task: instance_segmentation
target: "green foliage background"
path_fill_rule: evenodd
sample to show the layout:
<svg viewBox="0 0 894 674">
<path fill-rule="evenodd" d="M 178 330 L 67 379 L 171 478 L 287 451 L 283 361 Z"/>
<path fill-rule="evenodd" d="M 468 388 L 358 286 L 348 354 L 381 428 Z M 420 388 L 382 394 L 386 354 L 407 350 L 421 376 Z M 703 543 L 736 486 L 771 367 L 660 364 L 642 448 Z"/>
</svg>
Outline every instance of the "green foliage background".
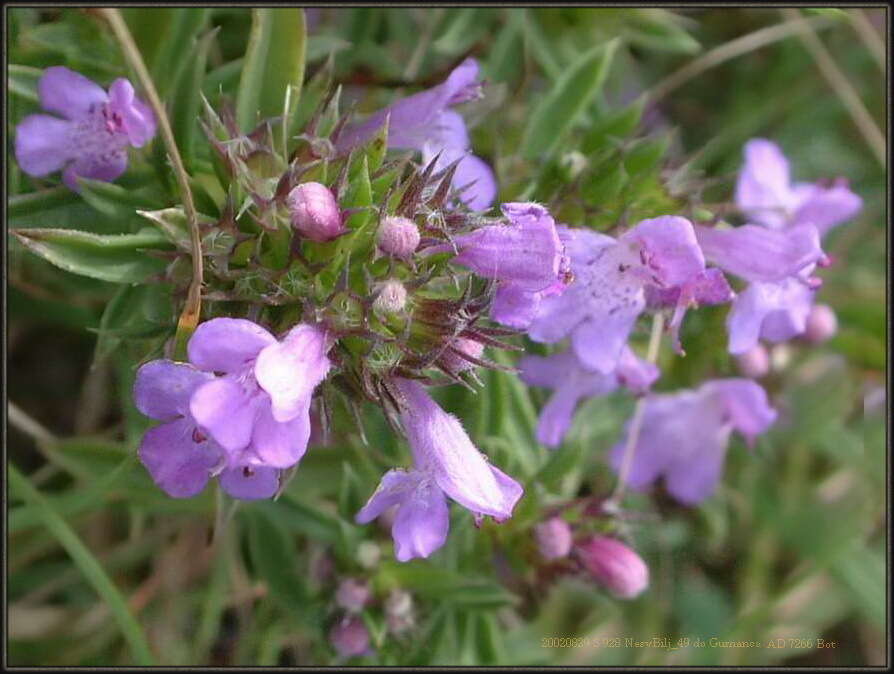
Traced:
<svg viewBox="0 0 894 674">
<path fill-rule="evenodd" d="M 277 115 L 267 79 L 307 77 L 298 115 L 308 113 L 329 58 L 334 78 L 361 114 L 439 80 L 464 56 L 477 56 L 489 83 L 486 99 L 465 106 L 475 150 L 496 168 L 503 201 L 534 199 L 548 204 L 559 220 L 604 230 L 670 211 L 703 221 L 725 211 L 745 140 L 760 135 L 780 142 L 800 181 L 845 175 L 866 203 L 858 219 L 835 230 L 824 244 L 835 260 L 819 296 L 839 313 L 840 333 L 819 348 L 794 343 L 774 353 L 779 368 L 764 382 L 781 413 L 779 423 L 751 450 L 732 442 L 721 490 L 699 509 L 682 509 L 659 496 L 629 496 L 634 541 L 652 570 L 652 588 L 634 602 L 620 603 L 580 578 L 547 582 L 533 573 L 538 561 L 530 531 L 545 507 L 577 495 L 608 493 L 614 480 L 604 460 L 633 404 L 622 395 L 586 402 L 565 445 L 554 454 L 537 445 L 532 432 L 545 395 L 502 373 L 486 372 L 482 391 L 444 390 L 441 399 L 493 461 L 526 483 L 526 497 L 511 522 L 475 529 L 468 512 L 453 510 L 449 544 L 429 560 L 395 563 L 387 534 L 375 526 L 357 527 L 351 518 L 388 466 L 406 464 L 406 451 L 374 409 L 365 410 L 366 447 L 347 417 L 333 447 L 311 448 L 284 496 L 275 503 L 244 504 L 234 512 L 209 489 L 195 500 L 170 500 L 153 485 L 134 453 L 148 422 L 133 409 L 129 393 L 135 366 L 172 330 L 174 313 L 166 286 L 131 284 L 154 271 L 154 259 L 121 242 L 98 249 L 89 237 L 65 231 L 50 242 L 69 266 L 64 272 L 8 238 L 9 491 L 7 567 L 10 665 L 305 665 L 337 662 L 325 635 L 339 617 L 331 599 L 338 577 L 369 577 L 378 601 L 364 613 L 376 652 L 351 665 L 865 665 L 886 663 L 886 475 L 885 432 L 887 175 L 804 44 L 794 35 L 713 65 L 663 94 L 664 79 L 737 39 L 785 20 L 777 9 L 690 9 L 678 15 L 652 9 L 327 9 L 308 12 L 304 62 L 300 64 L 299 17 L 259 22 L 264 49 L 250 47 L 250 9 L 126 9 L 124 13 L 168 110 L 203 213 L 215 208 L 212 158 L 195 121 L 202 90 L 214 106 L 223 93 L 235 99 L 240 123 L 250 128 L 256 107 Z M 135 211 L 176 204 L 174 182 L 158 137 L 115 185 L 90 184 L 81 195 L 20 173 L 7 145 L 8 228 L 45 227 L 138 237 L 141 249 L 153 247 L 155 231 Z M 8 18 L 8 138 L 24 115 L 37 110 L 35 85 L 42 68 L 64 64 L 104 84 L 131 73 L 105 24 L 85 11 L 10 8 Z M 882 36 L 884 11 L 804 10 L 807 18 L 880 127 L 887 117 L 885 75 L 854 20 L 874 20 Z M 720 307 L 690 312 L 683 332 L 686 358 L 662 351 L 659 391 L 694 386 L 707 377 L 732 376 Z M 413 591 L 419 626 L 406 638 L 384 632 L 382 600 L 393 586 Z M 631 647 L 655 637 L 758 642 L 762 647 Z M 366 567 L 357 549 L 366 540 L 382 548 L 382 561 Z M 549 637 L 586 639 L 582 647 L 544 648 Z"/>
</svg>

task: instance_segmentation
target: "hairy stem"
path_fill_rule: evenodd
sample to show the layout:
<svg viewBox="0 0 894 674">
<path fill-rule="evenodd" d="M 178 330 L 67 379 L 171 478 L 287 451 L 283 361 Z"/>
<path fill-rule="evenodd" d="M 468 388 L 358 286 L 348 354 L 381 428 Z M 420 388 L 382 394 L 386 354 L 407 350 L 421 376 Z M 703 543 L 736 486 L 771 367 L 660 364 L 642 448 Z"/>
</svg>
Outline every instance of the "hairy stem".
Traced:
<svg viewBox="0 0 894 674">
<path fill-rule="evenodd" d="M 168 117 L 143 59 L 119 10 L 114 8 L 102 8 L 97 10 L 108 22 L 122 49 L 124 55 L 146 93 L 155 115 L 178 182 L 189 228 L 192 260 L 192 277 L 185 305 L 178 321 L 175 343 L 175 357 L 184 356 L 186 342 L 198 324 L 201 310 L 201 290 L 203 283 L 203 262 L 198 218 L 189 183 L 189 178 L 178 149 Z"/>
</svg>

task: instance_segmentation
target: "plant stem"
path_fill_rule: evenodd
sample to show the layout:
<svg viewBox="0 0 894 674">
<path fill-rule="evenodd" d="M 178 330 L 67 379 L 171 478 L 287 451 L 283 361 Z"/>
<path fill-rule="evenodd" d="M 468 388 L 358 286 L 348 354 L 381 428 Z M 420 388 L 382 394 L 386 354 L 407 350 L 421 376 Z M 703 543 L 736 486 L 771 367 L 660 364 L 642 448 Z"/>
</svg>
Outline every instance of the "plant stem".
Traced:
<svg viewBox="0 0 894 674">
<path fill-rule="evenodd" d="M 147 95 L 151 106 L 154 112 L 179 185 L 184 208 L 190 232 L 192 264 L 192 277 L 185 305 L 179 319 L 175 339 L 175 357 L 184 356 L 186 342 L 198 324 L 201 311 L 201 290 L 203 283 L 203 264 L 200 234 L 197 213 L 189 183 L 189 178 L 178 149 L 168 117 L 146 66 L 129 30 L 119 10 L 114 8 L 102 8 L 97 10 L 107 20 L 122 49 L 124 56 L 136 74 Z"/>
<path fill-rule="evenodd" d="M 817 35 L 814 28 L 805 21 L 799 18 L 798 36 L 815 61 L 820 73 L 841 101 L 882 168 L 886 167 L 886 139 L 847 76 L 842 72 L 829 52 Z M 799 17 L 798 12 L 793 9 L 779 9 L 785 17 Z"/>
<path fill-rule="evenodd" d="M 618 505 L 623 497 L 628 476 L 631 469 L 636 450 L 643 419 L 647 397 L 644 395 L 638 399 L 633 413 L 616 485 L 615 490 L 603 506 L 608 506 L 608 510 Z M 664 327 L 663 313 L 659 312 L 654 313 L 646 360 L 650 363 L 656 363 L 659 351 L 661 335 Z"/>
</svg>

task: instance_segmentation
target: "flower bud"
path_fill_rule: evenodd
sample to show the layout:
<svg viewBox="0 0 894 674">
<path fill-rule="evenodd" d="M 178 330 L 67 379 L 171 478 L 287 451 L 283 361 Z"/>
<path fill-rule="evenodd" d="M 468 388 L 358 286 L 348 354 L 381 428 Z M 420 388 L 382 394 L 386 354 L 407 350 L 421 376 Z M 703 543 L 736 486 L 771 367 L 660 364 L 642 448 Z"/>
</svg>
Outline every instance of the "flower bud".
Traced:
<svg viewBox="0 0 894 674">
<path fill-rule="evenodd" d="M 291 216 L 291 221 L 294 228 L 304 237 L 317 242 L 324 242 L 334 239 L 346 231 L 342 224 L 342 219 L 340 210 L 333 194 L 326 186 L 316 182 L 308 182 L 299 185 L 292 189 L 287 198 L 287 203 Z"/>
<path fill-rule="evenodd" d="M 335 600 L 337 605 L 350 613 L 359 613 L 369 601 L 371 596 L 370 590 L 367 584 L 361 581 L 351 578 L 347 578 L 340 583 L 337 590 Z"/>
<path fill-rule="evenodd" d="M 385 609 L 386 623 L 390 632 L 397 634 L 403 633 L 410 629 L 415 625 L 415 621 L 412 596 L 406 591 L 399 589 L 393 589 L 385 603 Z"/>
<path fill-rule="evenodd" d="M 329 636 L 330 642 L 340 656 L 344 658 L 348 658 L 363 655 L 369 652 L 369 633 L 362 619 L 356 616 L 351 616 L 344 619 L 331 629 Z"/>
<path fill-rule="evenodd" d="M 548 560 L 559 559 L 568 555 L 572 546 L 572 532 L 568 523 L 560 517 L 553 517 L 535 526 L 535 536 L 541 556 Z"/>
<path fill-rule="evenodd" d="M 399 258 L 407 258 L 415 251 L 420 241 L 420 235 L 416 224 L 408 218 L 396 216 L 388 216 L 382 220 L 378 232 L 378 248 L 387 254 Z"/>
<path fill-rule="evenodd" d="M 742 375 L 749 378 L 755 379 L 763 377 L 769 372 L 770 366 L 770 360 L 768 351 L 763 345 L 757 344 L 753 348 L 737 357 L 736 360 L 738 368 Z"/>
<path fill-rule="evenodd" d="M 396 313 L 400 311 L 405 307 L 407 299 L 407 291 L 401 282 L 394 279 L 390 279 L 381 284 L 378 295 L 373 303 L 373 310 L 379 313 Z"/>
<path fill-rule="evenodd" d="M 356 558 L 361 567 L 365 569 L 370 569 L 376 566 L 380 560 L 381 556 L 381 550 L 378 544 L 371 541 L 363 541 L 358 545 Z"/>
<path fill-rule="evenodd" d="M 804 339 L 812 343 L 819 343 L 825 341 L 835 335 L 837 331 L 837 318 L 833 309 L 827 305 L 817 304 L 812 307 L 806 321 L 806 326 L 803 335 Z"/>
<path fill-rule="evenodd" d="M 443 355 L 443 361 L 445 366 L 453 372 L 458 373 L 475 367 L 474 363 L 447 349 Z M 475 358 L 480 358 L 485 348 L 481 342 L 466 338 L 459 338 L 450 346 L 454 349 Z"/>
<path fill-rule="evenodd" d="M 648 567 L 637 553 L 616 539 L 602 536 L 595 536 L 576 548 L 578 556 L 584 566 L 594 579 L 619 598 L 632 599 L 641 593 L 648 587 L 649 581 Z"/>
</svg>

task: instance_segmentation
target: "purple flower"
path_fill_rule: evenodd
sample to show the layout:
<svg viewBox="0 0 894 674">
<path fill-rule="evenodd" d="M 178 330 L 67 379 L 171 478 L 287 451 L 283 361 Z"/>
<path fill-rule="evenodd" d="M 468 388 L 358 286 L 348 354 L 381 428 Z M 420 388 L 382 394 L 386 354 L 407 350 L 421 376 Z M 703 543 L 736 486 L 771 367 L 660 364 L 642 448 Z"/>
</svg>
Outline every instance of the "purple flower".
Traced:
<svg viewBox="0 0 894 674">
<path fill-rule="evenodd" d="M 813 306 L 806 320 L 806 324 L 803 336 L 808 341 L 814 343 L 820 343 L 830 338 L 836 334 L 838 325 L 837 317 L 833 309 L 827 305 L 821 304 Z"/>
<path fill-rule="evenodd" d="M 646 307 L 645 290 L 652 286 L 663 290 L 690 285 L 705 271 L 704 258 L 696 240 L 691 223 L 683 217 L 665 216 L 642 221 L 617 239 L 591 231 L 580 229 L 560 229 L 560 236 L 565 240 L 574 280 L 561 296 L 544 297 L 527 334 L 534 340 L 553 344 L 570 335 L 573 350 L 585 367 L 608 375 L 615 370 L 629 335 L 639 315 Z M 690 302 L 689 293 L 678 293 L 680 301 Z"/>
<path fill-rule="evenodd" d="M 369 633 L 363 620 L 358 616 L 348 616 L 343 619 L 330 630 L 329 639 L 331 644 L 341 658 L 349 658 L 373 654 L 370 648 Z"/>
<path fill-rule="evenodd" d="M 698 228 L 697 235 L 706 257 L 722 268 L 750 282 L 749 286 L 735 300 L 728 319 L 731 353 L 739 355 L 752 350 L 761 338 L 776 343 L 804 333 L 819 279 L 809 277 L 815 266 L 827 261 L 820 247 L 820 238 L 832 227 L 854 216 L 862 206 L 861 198 L 848 189 L 846 182 L 839 178 L 830 187 L 801 183 L 791 185 L 788 163 L 778 146 L 764 139 L 753 139 L 745 145 L 745 163 L 736 185 L 736 203 L 751 220 L 765 226 L 747 225 L 730 230 Z"/>
<path fill-rule="evenodd" d="M 495 321 L 522 330 L 531 324 L 542 298 L 564 292 L 568 261 L 554 221 L 545 208 L 535 203 L 505 203 L 500 208 L 509 221 L 508 225 L 494 225 L 481 227 L 467 234 L 454 237 L 452 242 L 458 253 L 451 261 L 468 267 L 478 275 L 499 281 L 492 307 L 492 317 Z M 427 249 L 429 253 L 451 250 L 449 243 Z"/>
<path fill-rule="evenodd" d="M 158 486 L 173 498 L 188 498 L 199 494 L 213 475 L 219 475 L 221 487 L 232 496 L 243 499 L 271 498 L 279 486 L 277 470 L 269 467 L 230 462 L 224 449 L 202 430 L 189 411 L 189 401 L 196 389 L 214 378 L 212 374 L 200 371 L 187 364 L 164 360 L 156 360 L 145 364 L 138 370 L 133 390 L 135 405 L 143 415 L 164 422 L 146 432 L 139 448 L 139 457 Z"/>
<path fill-rule="evenodd" d="M 493 203 L 497 189 L 493 172 L 485 162 L 469 153 L 471 144 L 463 117 L 448 107 L 480 97 L 481 84 L 478 80 L 478 62 L 470 57 L 455 68 L 442 84 L 398 101 L 369 117 L 365 122 L 346 127 L 336 140 L 336 148 L 342 154 L 369 141 L 387 121 L 388 125 L 388 148 L 411 149 L 420 151 L 426 164 L 440 154 L 435 170 L 441 170 L 462 157 L 453 178 L 453 186 L 460 191 L 460 198 L 473 210 L 484 210 Z"/>
<path fill-rule="evenodd" d="M 737 205 L 751 221 L 772 228 L 782 228 L 808 224 L 814 226 L 822 236 L 831 228 L 851 218 L 858 213 L 862 206 L 862 200 L 848 188 L 847 182 L 843 179 L 838 179 L 829 187 L 818 184 L 801 183 L 791 184 L 789 165 L 777 144 L 759 137 L 746 143 L 744 150 L 745 162 L 737 181 L 735 197 Z"/>
<path fill-rule="evenodd" d="M 43 110 L 63 117 L 40 114 L 29 115 L 16 127 L 15 156 L 22 170 L 32 176 L 41 177 L 64 168 L 63 178 L 66 185 L 75 191 L 79 190 L 78 177 L 107 181 L 115 180 L 127 169 L 127 146 L 142 147 L 156 134 L 156 120 L 149 106 L 135 96 L 131 82 L 122 78 L 115 80 L 107 93 L 98 85 L 80 74 L 61 66 L 47 68 L 38 83 L 38 94 Z"/>
<path fill-rule="evenodd" d="M 719 480 L 730 434 L 735 429 L 749 441 L 766 430 L 776 420 L 776 411 L 769 406 L 765 390 L 752 380 L 732 378 L 709 381 L 697 389 L 650 396 L 646 402 L 642 426 L 626 483 L 633 489 L 643 489 L 663 475 L 667 491 L 683 504 L 697 504 L 710 496 Z M 622 439 L 612 450 L 610 457 L 613 468 L 618 471 L 623 461 L 626 440 Z"/>
<path fill-rule="evenodd" d="M 642 593 L 649 586 L 649 569 L 640 556 L 628 546 L 615 539 L 603 536 L 595 536 L 576 547 L 575 551 L 578 558 L 594 579 L 605 587 L 618 598 L 631 599 Z"/>
<path fill-rule="evenodd" d="M 394 469 L 384 475 L 376 491 L 355 518 L 359 524 L 368 523 L 394 506 L 398 506 L 392 529 L 396 558 L 400 561 L 429 556 L 445 543 L 449 527 L 448 496 L 478 516 L 488 515 L 500 521 L 508 519 L 523 492 L 521 485 L 488 462 L 472 443 L 458 419 L 442 410 L 418 382 L 396 378 L 393 383 L 401 404 L 401 418 L 413 455 L 414 468 L 410 470 Z"/>
<path fill-rule="evenodd" d="M 329 372 L 330 362 L 326 356 L 330 343 L 325 331 L 318 327 L 304 324 L 297 325 L 280 341 L 263 328 L 245 319 L 217 318 L 200 324 L 188 345 L 189 360 L 200 369 L 224 374 L 200 385 L 190 398 L 190 412 L 198 423 L 232 456 L 247 456 L 250 461 L 277 468 L 287 468 L 298 462 L 306 451 L 310 430 L 309 408 L 313 391 Z"/>
<path fill-rule="evenodd" d="M 637 393 L 645 393 L 659 376 L 659 370 L 655 365 L 638 358 L 629 347 L 624 346 L 616 368 L 613 372 L 606 374 L 586 369 L 571 350 L 545 357 L 527 356 L 519 361 L 520 377 L 529 385 L 547 387 L 555 391 L 541 412 L 537 430 L 537 440 L 550 448 L 558 447 L 571 426 L 575 410 L 581 399 L 606 395 L 623 385 Z"/>
</svg>

